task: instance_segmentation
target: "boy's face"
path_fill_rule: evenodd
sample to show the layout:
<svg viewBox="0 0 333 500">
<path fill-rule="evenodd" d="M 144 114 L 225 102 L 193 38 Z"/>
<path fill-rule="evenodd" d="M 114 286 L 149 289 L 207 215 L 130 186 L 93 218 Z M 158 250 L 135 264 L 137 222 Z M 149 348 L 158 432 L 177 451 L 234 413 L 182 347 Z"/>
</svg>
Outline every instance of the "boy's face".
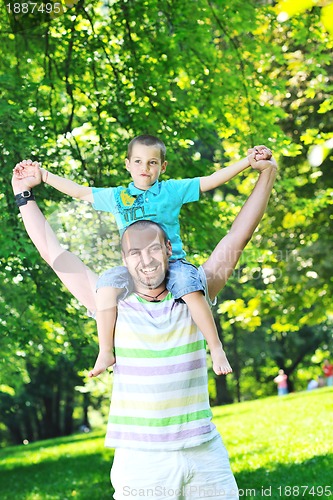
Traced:
<svg viewBox="0 0 333 500">
<path fill-rule="evenodd" d="M 161 163 L 160 149 L 155 146 L 147 146 L 136 142 L 132 150 L 132 155 L 130 159 L 126 159 L 126 168 L 129 172 L 133 180 L 134 184 L 138 189 L 147 190 L 154 184 L 159 177 L 160 174 L 165 172 L 167 164 L 167 162 Z"/>
<path fill-rule="evenodd" d="M 164 281 L 168 266 L 168 259 L 172 253 L 170 241 L 165 242 L 163 233 L 155 227 L 148 227 L 144 229 L 140 229 L 130 226 L 124 235 L 122 242 L 122 249 L 123 261 L 132 277 L 137 291 L 158 288 Z"/>
</svg>

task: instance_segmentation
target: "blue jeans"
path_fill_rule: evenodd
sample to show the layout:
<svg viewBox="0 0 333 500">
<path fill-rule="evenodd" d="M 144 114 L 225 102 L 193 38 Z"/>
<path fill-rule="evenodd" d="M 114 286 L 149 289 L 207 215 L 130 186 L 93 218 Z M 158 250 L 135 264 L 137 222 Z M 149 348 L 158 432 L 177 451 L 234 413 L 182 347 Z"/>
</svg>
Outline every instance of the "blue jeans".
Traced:
<svg viewBox="0 0 333 500">
<path fill-rule="evenodd" d="M 174 260 L 169 262 L 169 268 L 166 277 L 166 286 L 176 300 L 187 294 L 197 291 L 205 292 L 206 283 L 201 271 L 197 267 L 183 259 Z M 123 289 L 118 298 L 118 300 L 124 299 L 134 291 L 134 285 L 133 280 L 126 267 L 124 266 L 118 266 L 108 270 L 101 275 L 97 282 L 96 288 L 107 287 L 111 287 Z"/>
</svg>

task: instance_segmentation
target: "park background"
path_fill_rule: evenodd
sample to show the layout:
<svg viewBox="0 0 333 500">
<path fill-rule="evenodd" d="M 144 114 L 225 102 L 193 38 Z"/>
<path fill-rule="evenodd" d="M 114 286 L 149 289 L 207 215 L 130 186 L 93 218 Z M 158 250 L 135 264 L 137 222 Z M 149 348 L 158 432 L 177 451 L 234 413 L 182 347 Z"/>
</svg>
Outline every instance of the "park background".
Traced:
<svg viewBox="0 0 333 500">
<path fill-rule="evenodd" d="M 131 0 L 63 2 L 61 13 L 36 11 L 28 14 L 9 12 L 8 2 L 0 3 L 0 124 L 1 192 L 0 196 L 1 280 L 0 313 L 0 447 L 71 435 L 82 426 L 104 428 L 113 378 L 109 373 L 91 382 L 86 375 L 97 354 L 95 321 L 86 317 L 86 311 L 67 293 L 30 243 L 15 205 L 10 184 L 12 167 L 24 157 L 41 161 L 48 170 L 87 185 L 101 187 L 128 183 L 128 172 L 123 168 L 128 141 L 142 132 L 160 136 L 167 145 L 168 169 L 163 179 L 206 175 L 245 156 L 248 148 L 256 144 L 268 144 L 279 163 L 279 173 L 266 214 L 213 310 L 220 334 L 234 373 L 217 379 L 210 369 L 210 393 L 213 406 L 223 405 L 267 398 L 277 394 L 273 379 L 281 367 L 288 374 L 291 393 L 305 390 L 309 379 L 321 376 L 323 359 L 333 357 L 332 314 L 332 185 L 333 107 L 332 88 L 333 2 L 325 0 L 289 1 L 195 0 Z M 35 190 L 38 202 L 65 246 L 77 253 L 99 273 L 120 261 L 117 232 L 111 216 L 94 212 L 90 206 L 74 201 L 44 185 Z M 248 170 L 221 188 L 202 196 L 201 202 L 183 206 L 181 218 L 182 234 L 189 260 L 200 265 L 227 230 L 253 186 L 257 174 Z M 332 411 L 332 391 L 319 389 L 323 403 L 317 402 L 317 410 Z"/>
</svg>

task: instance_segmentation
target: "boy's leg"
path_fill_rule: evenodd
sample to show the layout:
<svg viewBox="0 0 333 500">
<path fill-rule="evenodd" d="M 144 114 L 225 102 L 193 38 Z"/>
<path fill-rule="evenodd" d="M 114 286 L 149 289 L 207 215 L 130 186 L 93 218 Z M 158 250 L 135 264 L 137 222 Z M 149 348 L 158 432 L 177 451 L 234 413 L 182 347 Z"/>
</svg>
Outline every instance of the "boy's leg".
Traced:
<svg viewBox="0 0 333 500">
<path fill-rule="evenodd" d="M 205 274 L 190 263 L 182 259 L 180 259 L 169 263 L 169 271 L 167 277 L 167 288 L 173 295 L 175 299 L 182 298 L 189 308 L 192 318 L 206 339 L 211 353 L 213 364 L 213 370 L 218 375 L 230 373 L 232 370 L 226 356 L 219 338 L 213 316 L 204 294 L 207 286 Z"/>
<path fill-rule="evenodd" d="M 131 294 L 133 290 L 133 284 L 132 279 L 125 266 L 117 266 L 106 271 L 98 280 L 96 286 L 97 290 L 96 297 L 96 307 L 97 311 L 96 315 L 99 343 L 99 353 L 93 369 L 89 374 L 90 377 L 96 376 L 115 363 L 114 348 L 114 333 L 117 315 L 117 304 L 119 299 L 125 299 L 127 295 Z"/>
<path fill-rule="evenodd" d="M 218 335 L 214 319 L 210 308 L 202 292 L 192 292 L 182 297 L 186 304 L 188 305 L 192 318 L 204 336 L 208 344 L 212 359 L 214 372 L 218 375 L 225 374 L 232 372 L 231 368 Z"/>
<path fill-rule="evenodd" d="M 99 353 L 96 360 L 94 368 L 89 373 L 89 377 L 97 376 L 115 363 L 114 348 L 114 332 L 117 314 L 117 303 L 119 295 L 123 292 L 123 289 L 111 287 L 103 287 L 97 289 L 96 298 L 97 309 L 96 316 L 99 345 Z"/>
</svg>

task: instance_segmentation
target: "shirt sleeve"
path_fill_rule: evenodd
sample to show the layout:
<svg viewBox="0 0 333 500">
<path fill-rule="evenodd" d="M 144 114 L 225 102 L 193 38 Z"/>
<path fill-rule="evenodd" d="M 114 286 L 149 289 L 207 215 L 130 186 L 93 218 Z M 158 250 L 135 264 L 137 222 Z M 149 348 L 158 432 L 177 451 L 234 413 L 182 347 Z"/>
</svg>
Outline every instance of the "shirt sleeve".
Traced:
<svg viewBox="0 0 333 500">
<path fill-rule="evenodd" d="M 104 211 L 114 213 L 114 188 L 97 188 L 93 187 L 92 189 L 93 201 L 92 205 L 95 210 Z"/>
<path fill-rule="evenodd" d="M 178 180 L 174 179 L 167 181 L 169 189 L 171 190 L 173 197 L 176 193 L 182 204 L 191 202 L 198 201 L 200 197 L 200 177 L 192 178 Z"/>
</svg>

